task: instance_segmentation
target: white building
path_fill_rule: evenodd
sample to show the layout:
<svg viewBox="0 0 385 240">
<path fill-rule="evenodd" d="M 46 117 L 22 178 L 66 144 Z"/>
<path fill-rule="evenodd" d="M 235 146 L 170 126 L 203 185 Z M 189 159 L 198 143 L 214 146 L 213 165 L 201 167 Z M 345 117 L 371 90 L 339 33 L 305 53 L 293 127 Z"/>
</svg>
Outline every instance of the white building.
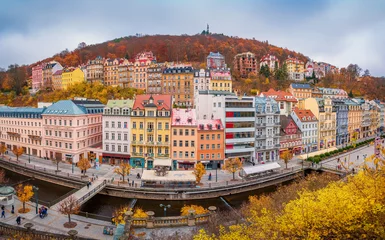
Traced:
<svg viewBox="0 0 385 240">
<path fill-rule="evenodd" d="M 294 109 L 292 113 L 291 112 L 291 116 L 298 127 L 301 130 L 302 134 L 302 151 L 305 153 L 318 150 L 317 149 L 318 141 L 318 120 L 312 112 L 311 110 L 307 109 Z"/>
<path fill-rule="evenodd" d="M 114 164 L 118 164 L 124 161 L 124 162 L 128 163 L 130 159 L 130 146 L 131 142 L 130 135 L 130 116 L 134 101 L 129 99 L 125 100 L 109 100 L 107 104 L 104 109 L 103 116 L 103 162 Z"/>
<path fill-rule="evenodd" d="M 205 91 L 210 89 L 211 81 L 210 71 L 207 69 L 200 69 L 198 70 L 194 70 L 194 95 L 196 95 L 198 91 Z"/>
<path fill-rule="evenodd" d="M 279 61 L 277 57 L 273 55 L 267 54 L 268 55 L 264 55 L 260 60 L 260 67 L 264 66 L 268 66 L 270 71 L 273 72 L 277 66 L 278 69 L 279 67 Z"/>
</svg>

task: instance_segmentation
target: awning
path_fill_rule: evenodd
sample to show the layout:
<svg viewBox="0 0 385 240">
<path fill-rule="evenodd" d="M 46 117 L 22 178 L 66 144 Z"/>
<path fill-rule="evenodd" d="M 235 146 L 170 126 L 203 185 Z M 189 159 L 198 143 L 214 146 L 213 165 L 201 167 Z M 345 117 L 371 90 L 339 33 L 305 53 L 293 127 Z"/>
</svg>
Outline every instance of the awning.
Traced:
<svg viewBox="0 0 385 240">
<path fill-rule="evenodd" d="M 101 154 L 104 156 L 102 157 L 106 157 L 121 158 L 130 158 L 130 154 L 125 155 L 123 154 L 118 154 L 106 153 Z"/>
<path fill-rule="evenodd" d="M 142 181 L 149 181 L 160 182 L 158 181 L 167 182 L 195 182 L 196 178 L 192 171 L 168 171 L 166 176 L 159 176 L 155 175 L 155 170 L 144 170 L 144 171 L 141 178 Z"/>
<path fill-rule="evenodd" d="M 155 159 L 153 163 L 153 165 L 154 167 L 159 166 L 170 166 L 171 168 L 172 164 L 172 159 Z"/>
<path fill-rule="evenodd" d="M 276 162 L 272 162 L 274 163 L 261 164 L 254 166 L 252 166 L 244 167 L 243 170 L 246 175 L 252 174 L 265 172 L 270 170 L 279 169 L 282 167 Z"/>
<path fill-rule="evenodd" d="M 189 164 L 195 164 L 195 161 L 183 161 L 179 160 L 178 163 Z"/>
</svg>

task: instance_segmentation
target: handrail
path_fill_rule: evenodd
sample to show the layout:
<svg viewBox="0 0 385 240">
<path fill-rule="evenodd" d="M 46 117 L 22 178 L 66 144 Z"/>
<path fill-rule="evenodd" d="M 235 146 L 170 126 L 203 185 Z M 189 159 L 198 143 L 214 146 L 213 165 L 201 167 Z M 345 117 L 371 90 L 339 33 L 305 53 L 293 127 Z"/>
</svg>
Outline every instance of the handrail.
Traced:
<svg viewBox="0 0 385 240">
<path fill-rule="evenodd" d="M 90 191 L 86 193 L 87 194 L 78 199 L 78 203 L 80 204 L 86 199 L 91 196 L 91 193 L 93 197 L 95 192 L 96 195 L 97 192 L 96 191 L 105 187 L 103 186 L 106 186 L 106 180 L 103 180 L 103 182 L 94 188 Z"/>
</svg>

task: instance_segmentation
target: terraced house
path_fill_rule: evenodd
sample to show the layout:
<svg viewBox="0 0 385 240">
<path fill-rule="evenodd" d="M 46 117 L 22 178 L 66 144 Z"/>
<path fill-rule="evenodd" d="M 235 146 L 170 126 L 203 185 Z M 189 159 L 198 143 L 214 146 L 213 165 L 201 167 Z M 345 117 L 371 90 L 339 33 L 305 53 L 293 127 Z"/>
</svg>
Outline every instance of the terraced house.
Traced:
<svg viewBox="0 0 385 240">
<path fill-rule="evenodd" d="M 162 84 L 163 90 L 163 94 L 168 94 L 173 96 L 175 105 L 179 106 L 190 107 L 194 106 L 194 81 L 193 83 L 194 75 L 194 69 L 190 66 L 178 66 L 166 68 L 163 72 L 163 79 Z"/>
<path fill-rule="evenodd" d="M 340 145 L 347 144 L 348 142 L 348 105 L 345 104 L 345 100 L 344 102 L 343 99 L 339 98 L 333 98 L 332 101 L 333 107 L 336 111 L 336 145 Z"/>
<path fill-rule="evenodd" d="M 357 138 L 360 138 L 359 134 L 361 126 L 362 113 L 360 105 L 355 101 L 353 101 L 350 99 L 344 99 L 344 101 L 348 108 L 348 140 L 349 144 L 353 140 L 355 133 L 357 134 Z"/>
<path fill-rule="evenodd" d="M 130 99 L 124 100 L 109 100 L 103 111 L 103 157 L 102 162 L 112 164 L 119 164 L 123 162 L 130 163 L 131 165 L 135 165 L 130 160 L 130 154 L 131 140 L 130 136 L 131 130 L 131 117 L 130 117 L 134 101 Z"/>
<path fill-rule="evenodd" d="M 312 112 L 311 110 L 307 109 L 301 109 L 295 108 L 291 114 L 291 116 L 295 122 L 302 134 L 301 141 L 302 139 L 302 153 L 306 153 L 319 150 L 318 149 L 318 120 Z"/>
<path fill-rule="evenodd" d="M 170 142 L 171 130 L 171 114 L 173 101 L 171 95 L 150 95 L 139 95 L 135 98 L 131 116 L 132 125 L 131 126 L 131 160 L 132 166 L 145 167 L 150 169 L 155 165 L 153 165 L 156 160 L 163 162 L 171 162 L 170 155 L 171 146 Z"/>
</svg>

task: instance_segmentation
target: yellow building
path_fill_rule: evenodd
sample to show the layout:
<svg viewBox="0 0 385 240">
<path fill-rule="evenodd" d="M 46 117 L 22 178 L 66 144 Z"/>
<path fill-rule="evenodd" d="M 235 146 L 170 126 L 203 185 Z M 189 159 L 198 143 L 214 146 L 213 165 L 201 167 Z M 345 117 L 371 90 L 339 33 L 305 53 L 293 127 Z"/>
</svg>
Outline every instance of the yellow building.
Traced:
<svg viewBox="0 0 385 240">
<path fill-rule="evenodd" d="M 296 81 L 303 81 L 304 79 L 304 62 L 295 58 L 289 58 L 285 61 L 287 68 L 287 70 L 289 75 L 289 79 Z"/>
<path fill-rule="evenodd" d="M 66 89 L 70 86 L 74 84 L 84 82 L 85 80 L 83 71 L 79 68 L 65 68 L 67 69 L 63 69 L 62 76 L 62 89 Z"/>
<path fill-rule="evenodd" d="M 360 106 L 357 102 L 353 101 L 350 99 L 344 99 L 345 103 L 348 107 L 348 142 L 351 142 L 355 132 L 357 133 L 357 138 L 359 137 L 359 133 L 361 125 L 362 115 L 362 111 Z"/>
<path fill-rule="evenodd" d="M 52 84 L 53 90 L 61 90 L 62 88 L 62 73 L 63 71 L 61 70 L 57 70 L 52 76 Z"/>
<path fill-rule="evenodd" d="M 371 101 L 370 104 L 370 119 L 371 121 L 369 131 L 369 136 L 374 137 L 376 136 L 379 124 L 379 112 L 376 106 Z"/>
<path fill-rule="evenodd" d="M 232 92 L 232 82 L 231 75 L 230 71 L 226 70 L 212 70 L 210 74 L 211 74 L 211 83 L 210 90 L 219 91 L 223 91 Z"/>
<path fill-rule="evenodd" d="M 313 113 L 319 120 L 318 129 L 318 149 L 321 150 L 336 146 L 335 139 L 336 141 L 336 110 L 333 108 L 331 99 L 313 98 L 308 98 L 301 101 L 301 106 L 303 106 L 303 109 L 310 109 Z"/>
<path fill-rule="evenodd" d="M 155 160 L 162 161 L 165 163 L 171 163 L 170 154 L 171 118 L 172 104 L 172 95 L 137 95 L 132 109 L 131 120 L 131 158 L 130 162 L 135 166 L 137 165 L 144 166 L 151 169 L 153 166 Z M 175 170 L 177 166 L 173 166 Z"/>
</svg>

